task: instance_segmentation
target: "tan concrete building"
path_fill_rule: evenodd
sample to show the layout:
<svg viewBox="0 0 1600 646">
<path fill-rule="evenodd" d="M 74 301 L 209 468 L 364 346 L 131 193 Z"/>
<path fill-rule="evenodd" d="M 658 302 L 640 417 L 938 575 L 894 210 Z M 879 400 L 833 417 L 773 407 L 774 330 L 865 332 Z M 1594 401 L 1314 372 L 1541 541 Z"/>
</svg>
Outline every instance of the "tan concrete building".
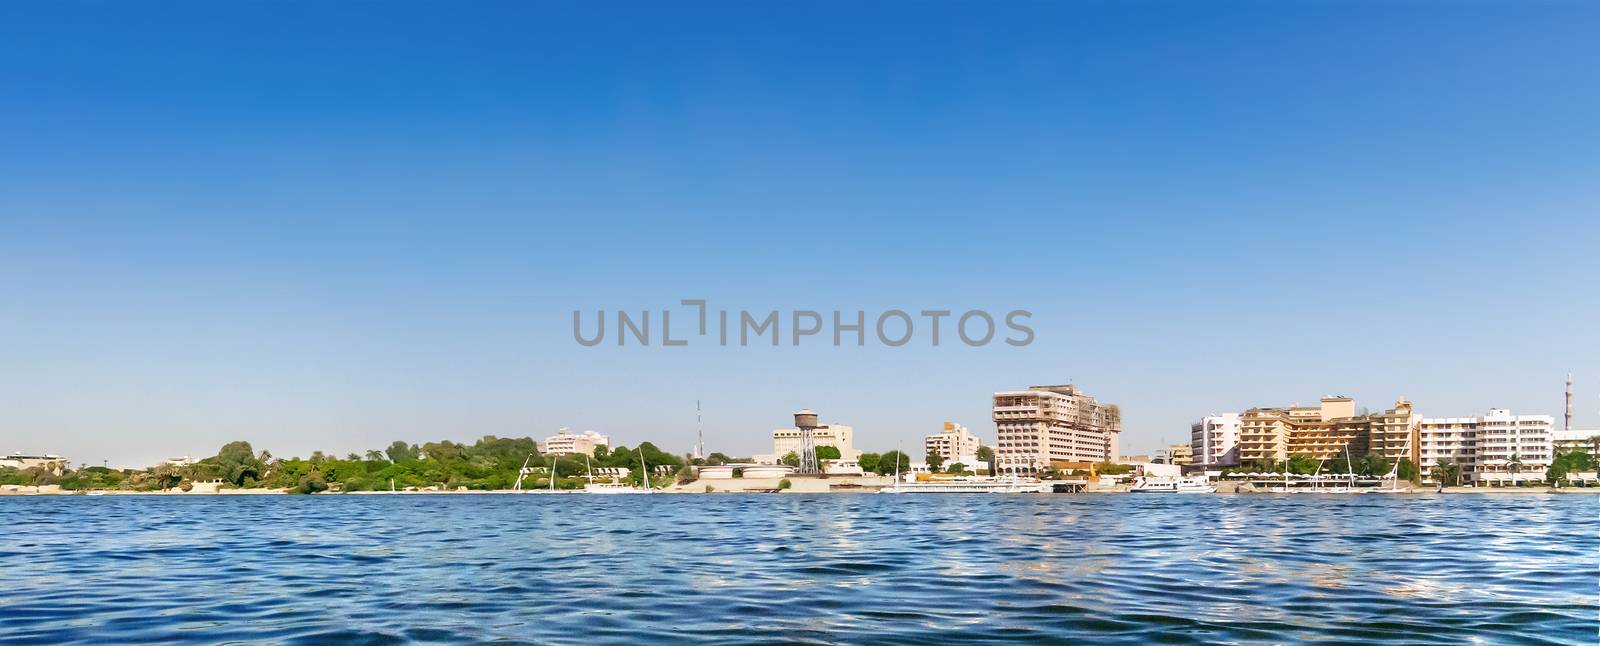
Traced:
<svg viewBox="0 0 1600 646">
<path fill-rule="evenodd" d="M 1246 411 L 1241 420 L 1239 460 L 1244 463 L 1266 460 L 1283 461 L 1292 456 L 1307 456 L 1318 461 L 1344 458 L 1359 459 L 1374 450 L 1389 460 L 1407 458 L 1416 462 L 1418 458 L 1417 441 L 1421 418 L 1413 412 L 1411 402 L 1402 397 L 1396 400 L 1396 407 L 1382 413 L 1358 415 L 1353 398 L 1345 397 L 1326 397 L 1315 407 L 1259 408 Z"/>
<path fill-rule="evenodd" d="M 1054 463 L 1077 462 L 1116 462 L 1119 457 L 1118 441 L 1122 426 L 1119 406 L 1099 402 L 1073 385 L 1033 386 L 1025 391 L 996 392 L 993 396 L 993 419 L 996 423 L 997 437 L 994 448 L 998 472 L 1004 474 L 1032 474 L 1049 467 Z"/>
<path fill-rule="evenodd" d="M 1176 465 L 1187 465 L 1193 463 L 1193 454 L 1191 446 L 1187 443 L 1171 444 L 1167 449 L 1167 464 Z"/>
<path fill-rule="evenodd" d="M 1396 399 L 1395 407 L 1382 413 L 1372 415 L 1369 445 L 1369 451 L 1376 453 L 1391 462 L 1401 459 L 1409 459 L 1413 464 L 1422 465 L 1420 453 L 1420 432 L 1421 416 L 1415 413 L 1411 402 L 1403 397 Z"/>
<path fill-rule="evenodd" d="M 853 446 L 853 428 L 847 425 L 835 424 L 823 424 L 812 431 L 813 445 L 817 447 L 827 446 L 837 448 L 841 455 L 838 461 L 853 464 L 858 460 L 862 452 Z M 801 445 L 801 433 L 798 427 L 772 430 L 773 452 L 770 454 L 754 455 L 751 460 L 759 464 L 778 464 L 784 456 L 791 452 L 799 453 Z"/>
<path fill-rule="evenodd" d="M 63 475 L 68 466 L 67 458 L 52 454 L 37 455 L 23 454 L 19 452 L 8 455 L 0 455 L 0 468 L 11 468 L 19 470 L 38 468 L 57 476 Z"/>
</svg>

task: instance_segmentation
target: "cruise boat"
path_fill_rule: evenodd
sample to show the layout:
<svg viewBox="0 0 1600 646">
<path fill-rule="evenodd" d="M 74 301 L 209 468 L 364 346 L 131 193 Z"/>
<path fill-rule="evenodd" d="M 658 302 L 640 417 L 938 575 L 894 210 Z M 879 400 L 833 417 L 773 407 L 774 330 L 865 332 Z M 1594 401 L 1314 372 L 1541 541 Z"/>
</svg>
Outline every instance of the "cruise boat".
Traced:
<svg viewBox="0 0 1600 646">
<path fill-rule="evenodd" d="M 1140 493 L 1215 493 L 1217 489 L 1205 476 L 1172 478 L 1140 476 L 1133 481 L 1130 491 Z"/>
<path fill-rule="evenodd" d="M 897 478 L 895 485 L 880 490 L 880 493 L 1048 493 L 1052 491 L 1051 483 L 1014 477 L 992 478 L 980 478 L 974 477 L 930 480 L 913 482 L 902 482 Z"/>
</svg>

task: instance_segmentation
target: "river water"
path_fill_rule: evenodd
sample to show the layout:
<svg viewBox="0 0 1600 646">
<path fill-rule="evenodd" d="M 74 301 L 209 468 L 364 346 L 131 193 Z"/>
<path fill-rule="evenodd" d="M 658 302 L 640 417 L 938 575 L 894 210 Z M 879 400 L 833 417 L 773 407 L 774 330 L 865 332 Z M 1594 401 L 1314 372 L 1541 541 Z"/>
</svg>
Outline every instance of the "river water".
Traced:
<svg viewBox="0 0 1600 646">
<path fill-rule="evenodd" d="M 1600 498 L 1589 495 L 1324 496 L 718 494 L 634 496 L 528 495 L 7 497 L 0 506 L 0 643 L 284 642 L 289 643 L 518 642 L 568 644 L 666 642 L 950 643 L 1082 640 L 1094 644 L 1334 641 L 1352 643 L 1596 643 L 1600 630 Z"/>
</svg>

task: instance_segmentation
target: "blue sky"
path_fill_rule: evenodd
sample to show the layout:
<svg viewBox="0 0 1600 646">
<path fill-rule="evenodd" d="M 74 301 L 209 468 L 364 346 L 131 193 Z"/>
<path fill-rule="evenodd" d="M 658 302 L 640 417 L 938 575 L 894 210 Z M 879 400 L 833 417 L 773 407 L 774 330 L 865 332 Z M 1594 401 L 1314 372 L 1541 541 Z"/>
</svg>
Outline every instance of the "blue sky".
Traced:
<svg viewBox="0 0 1600 646">
<path fill-rule="evenodd" d="M 1125 408 L 1125 453 L 1187 439 L 1187 423 L 1202 414 L 1348 394 L 1376 410 L 1405 394 L 1428 416 L 1473 415 L 1492 406 L 1559 416 L 1564 373 L 1577 372 L 1580 425 L 1600 426 L 1600 270 L 1593 258 L 1600 240 L 1600 5 L 1579 2 L 1019 3 L 622 3 L 8 2 L 0 10 L 0 452 L 54 451 L 84 462 L 138 465 L 243 438 L 281 455 L 362 450 L 392 441 L 546 434 L 563 425 L 687 451 L 700 398 L 710 448 L 748 455 L 801 406 L 854 427 L 866 449 L 910 445 L 952 419 L 991 439 L 990 392 L 1069 380 Z M 1038 339 L 1029 347 L 580 348 L 570 337 L 572 309 L 661 309 L 688 297 L 729 309 L 1030 309 Z"/>
</svg>

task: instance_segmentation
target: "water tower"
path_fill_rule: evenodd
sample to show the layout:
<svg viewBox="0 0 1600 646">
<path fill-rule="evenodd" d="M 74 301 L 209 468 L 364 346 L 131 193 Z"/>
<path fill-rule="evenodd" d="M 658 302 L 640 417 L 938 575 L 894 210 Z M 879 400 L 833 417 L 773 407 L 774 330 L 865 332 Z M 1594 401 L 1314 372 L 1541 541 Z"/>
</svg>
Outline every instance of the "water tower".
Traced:
<svg viewBox="0 0 1600 646">
<path fill-rule="evenodd" d="M 802 410 L 794 414 L 795 424 L 800 433 L 799 466 L 796 473 L 805 474 L 818 474 L 820 470 L 816 454 L 814 438 L 814 431 L 818 426 L 818 415 L 810 410 Z"/>
</svg>

